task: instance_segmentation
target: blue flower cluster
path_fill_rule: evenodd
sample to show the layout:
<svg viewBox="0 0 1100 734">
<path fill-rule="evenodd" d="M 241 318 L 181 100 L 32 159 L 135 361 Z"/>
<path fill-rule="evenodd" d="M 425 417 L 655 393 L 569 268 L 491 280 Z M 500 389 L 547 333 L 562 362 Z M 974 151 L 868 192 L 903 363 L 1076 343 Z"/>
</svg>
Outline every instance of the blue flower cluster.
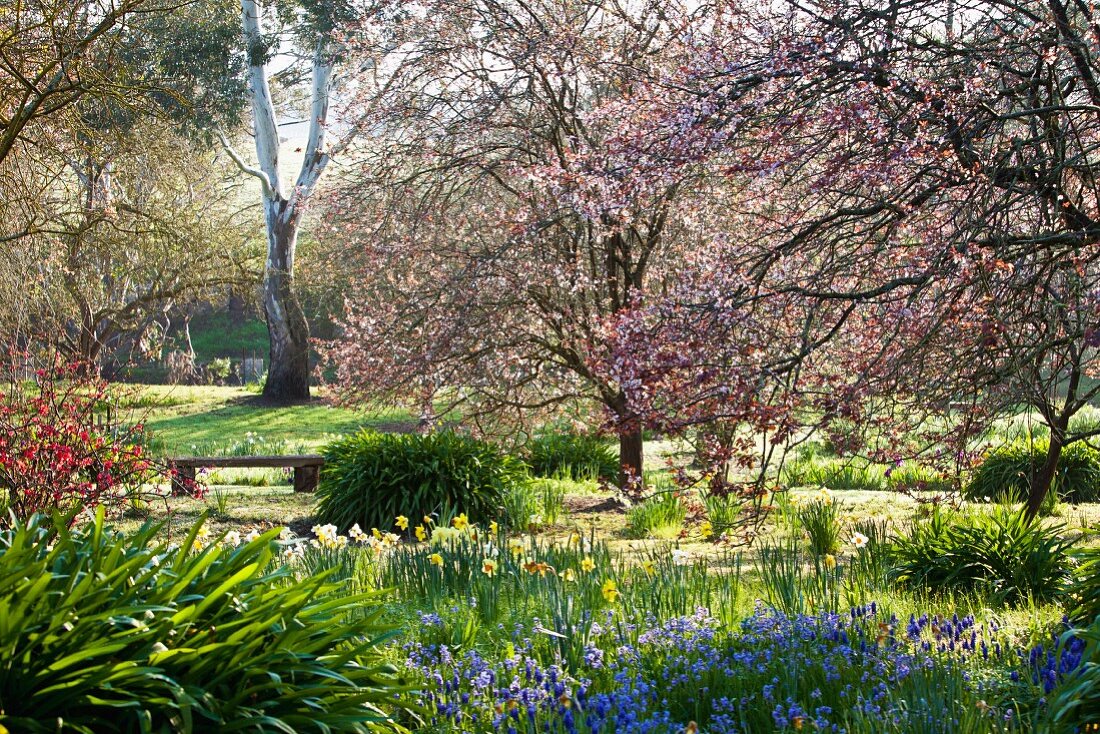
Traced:
<svg viewBox="0 0 1100 734">
<path fill-rule="evenodd" d="M 726 628 L 703 608 L 690 616 L 639 625 L 604 625 L 584 646 L 579 669 L 565 671 L 558 661 L 545 664 L 524 627 L 516 627 L 506 653 L 495 661 L 472 649 L 457 654 L 443 645 L 407 644 L 409 666 L 433 685 L 426 687 L 422 702 L 432 714 L 431 726 L 440 731 L 482 732 L 622 732 L 626 734 L 699 730 L 714 734 L 778 731 L 860 732 L 865 731 L 951 731 L 962 716 L 982 715 L 999 724 L 990 731 L 1006 731 L 1019 717 L 1013 707 L 996 705 L 995 684 L 1040 687 L 1048 691 L 1080 664 L 1081 648 L 1040 646 L 1030 650 L 1013 650 L 994 624 L 982 625 L 972 617 L 913 616 L 904 624 L 894 616 L 883 617 L 873 603 L 843 615 L 789 616 L 761 606 L 736 628 Z M 973 671 L 981 671 L 981 681 L 971 681 Z M 532 636 L 543 630 L 536 622 Z"/>
</svg>

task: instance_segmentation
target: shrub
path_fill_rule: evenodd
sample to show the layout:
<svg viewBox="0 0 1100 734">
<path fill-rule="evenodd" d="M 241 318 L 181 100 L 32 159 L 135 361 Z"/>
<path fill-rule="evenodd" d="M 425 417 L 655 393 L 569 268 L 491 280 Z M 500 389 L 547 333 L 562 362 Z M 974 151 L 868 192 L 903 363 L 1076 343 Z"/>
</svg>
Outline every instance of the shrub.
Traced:
<svg viewBox="0 0 1100 734">
<path fill-rule="evenodd" d="M 342 532 L 357 523 L 364 528 L 389 528 L 399 514 L 414 519 L 435 512 L 447 517 L 464 511 L 472 521 L 498 516 L 505 490 L 525 480 L 526 472 L 521 462 L 503 453 L 493 444 L 449 431 L 426 434 L 389 434 L 365 430 L 329 444 L 324 450 L 325 464 L 319 477 L 317 517 L 321 522 L 335 524 Z"/>
<path fill-rule="evenodd" d="M 370 725 L 389 729 L 387 711 L 402 704 L 397 696 L 404 688 L 382 661 L 378 647 L 395 629 L 380 622 L 379 592 L 347 595 L 347 589 L 322 574 L 298 581 L 274 562 L 276 529 L 232 550 L 213 543 L 203 546 L 201 521 L 177 548 L 156 541 L 161 527 L 148 524 L 129 537 L 105 529 L 102 508 L 92 524 L 69 531 L 65 517 L 51 521 L 39 516 L 0 535 L 0 609 L 5 610 L 0 645 L 7 653 L 0 657 L 0 729 L 25 732 L 205 731 L 366 731 Z"/>
<path fill-rule="evenodd" d="M 632 537 L 639 538 L 650 537 L 670 539 L 678 537 L 683 529 L 686 516 L 686 508 L 677 491 L 673 490 L 666 490 L 652 495 L 641 503 L 631 508 L 627 514 L 627 532 Z"/>
<path fill-rule="evenodd" d="M 533 476 L 554 478 L 569 478 L 577 481 L 600 479 L 614 480 L 620 472 L 618 452 L 602 437 L 590 434 L 572 433 L 546 433 L 533 438 L 525 447 L 525 459 Z"/>
<path fill-rule="evenodd" d="M 982 462 L 974 472 L 966 489 L 966 496 L 971 499 L 1003 499 L 1015 502 L 1024 501 L 1028 495 L 1032 478 L 1040 471 L 1048 449 L 1048 440 L 1038 440 L 1032 443 L 1017 442 L 996 448 L 987 453 Z M 1100 452 L 1081 442 L 1076 442 L 1066 447 L 1062 452 L 1052 489 L 1061 499 L 1074 503 L 1095 501 L 1100 495 Z"/>
<path fill-rule="evenodd" d="M 1046 528 L 1007 507 L 997 507 L 988 513 L 950 515 L 937 509 L 928 520 L 914 523 L 907 534 L 896 538 L 893 553 L 894 576 L 902 585 L 934 591 L 947 590 L 982 591 L 1005 603 L 1049 600 L 1061 595 L 1069 577 L 1071 561 L 1069 554 L 1070 541 L 1059 535 L 1060 527 Z"/>
<path fill-rule="evenodd" d="M 55 364 L 36 373 L 36 385 L 11 384 L 0 395 L 0 491 L 7 494 L 5 505 L 15 517 L 25 519 L 36 513 L 59 510 L 67 514 L 102 504 L 123 505 L 142 484 L 165 474 L 150 462 L 141 445 L 141 427 L 113 430 L 102 427 L 96 418 L 107 397 L 105 382 L 88 377 L 78 365 Z"/>
</svg>

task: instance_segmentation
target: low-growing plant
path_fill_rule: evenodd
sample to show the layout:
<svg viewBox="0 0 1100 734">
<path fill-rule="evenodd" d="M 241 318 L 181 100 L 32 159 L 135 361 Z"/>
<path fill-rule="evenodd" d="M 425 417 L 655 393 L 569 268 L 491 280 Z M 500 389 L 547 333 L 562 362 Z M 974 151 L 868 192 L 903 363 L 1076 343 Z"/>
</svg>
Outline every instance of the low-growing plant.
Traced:
<svg viewBox="0 0 1100 734">
<path fill-rule="evenodd" d="M 913 522 L 908 532 L 897 537 L 893 549 L 893 575 L 902 585 L 934 593 L 947 590 L 975 591 L 987 594 L 996 601 L 1007 603 L 1050 600 L 1061 596 L 1069 579 L 1071 566 L 1069 551 L 1072 542 L 1060 535 L 1061 526 L 1045 527 L 1010 507 L 998 505 L 988 512 L 952 513 L 937 509 L 928 520 Z"/>
<path fill-rule="evenodd" d="M 683 529 L 687 513 L 687 509 L 677 490 L 665 489 L 649 497 L 639 504 L 629 508 L 627 515 L 627 532 L 630 537 L 639 538 L 650 537 L 668 539 L 679 537 Z"/>
<path fill-rule="evenodd" d="M 533 480 L 515 483 L 506 488 L 502 493 L 500 518 L 505 527 L 514 530 L 527 530 L 531 525 L 538 526 L 542 522 L 540 495 L 538 487 Z"/>
<path fill-rule="evenodd" d="M 1100 619 L 1093 618 L 1083 629 L 1070 630 L 1063 635 L 1060 644 L 1060 659 L 1072 674 L 1067 676 L 1049 698 L 1048 727 L 1043 730 L 1055 734 L 1074 734 L 1100 729 Z"/>
<path fill-rule="evenodd" d="M 712 533 L 717 536 L 732 532 L 739 527 L 745 502 L 739 495 L 732 493 L 720 494 L 708 493 L 703 496 L 703 503 L 707 520 L 711 525 Z"/>
<path fill-rule="evenodd" d="M 565 516 L 565 505 L 566 483 L 561 480 L 553 479 L 535 479 L 531 481 L 537 490 L 540 503 L 540 514 L 545 524 L 552 525 L 560 521 Z"/>
<path fill-rule="evenodd" d="M 886 487 L 885 471 L 883 467 L 862 462 L 857 463 L 850 459 L 799 458 L 786 464 L 783 470 L 783 481 L 787 487 L 825 487 L 832 490 L 880 490 Z"/>
<path fill-rule="evenodd" d="M 1037 440 L 1031 443 L 1020 441 L 993 449 L 987 453 L 966 486 L 966 496 L 970 499 L 1005 499 L 1012 502 L 1024 501 L 1029 493 L 1032 479 L 1039 473 L 1045 460 L 1048 447 L 1048 440 Z M 1064 448 L 1058 464 L 1052 489 L 1062 500 L 1074 503 L 1095 501 L 1100 495 L 1100 452 L 1082 442 L 1076 442 Z"/>
<path fill-rule="evenodd" d="M 598 479 L 612 480 L 617 477 L 620 470 L 618 452 L 606 438 L 594 434 L 569 432 L 552 434 L 548 432 L 535 436 L 525 447 L 524 458 L 534 476 L 553 478 L 568 478 L 580 481 Z"/>
<path fill-rule="evenodd" d="M 220 518 L 227 518 L 230 501 L 230 495 L 229 491 L 226 487 L 219 484 L 213 484 L 208 494 L 210 506 L 213 513 Z"/>
<path fill-rule="evenodd" d="M 312 730 L 362 732 L 370 728 L 394 730 L 389 713 L 404 706 L 400 695 L 407 687 L 382 660 L 379 645 L 397 631 L 380 620 L 380 593 L 350 594 L 325 573 L 296 580 L 275 561 L 277 528 L 235 548 L 205 542 L 201 520 L 175 547 L 159 541 L 161 527 L 149 523 L 127 537 L 107 530 L 101 508 L 93 523 L 70 530 L 68 518 L 37 516 L 0 535 L 0 647 L 9 652 L 0 657 L 0 726 L 14 732 L 231 731 Z"/>
<path fill-rule="evenodd" d="M 820 556 L 837 553 L 840 545 L 840 527 L 838 506 L 829 497 L 822 497 L 811 500 L 798 508 L 799 523 L 808 536 L 810 547 L 814 554 Z"/>
<path fill-rule="evenodd" d="M 317 516 L 321 523 L 333 523 L 342 531 L 357 523 L 363 528 L 389 528 L 397 516 L 416 518 L 435 513 L 443 517 L 465 512 L 472 521 L 498 517 L 505 491 L 527 480 L 527 474 L 522 462 L 506 454 L 493 444 L 450 431 L 443 431 L 427 434 L 391 434 L 365 430 L 330 443 L 324 450 L 325 462 L 317 492 Z"/>
<path fill-rule="evenodd" d="M 1070 588 L 1067 595 L 1067 613 L 1071 619 L 1081 623 L 1089 623 L 1100 616 L 1100 548 L 1090 547 L 1075 551 L 1074 558 L 1078 562 Z"/>
<path fill-rule="evenodd" d="M 764 542 L 760 549 L 760 573 L 768 604 L 788 615 L 799 615 L 823 611 L 837 611 L 839 604 L 839 594 L 841 587 L 842 572 L 836 559 L 832 554 L 806 556 L 797 538 L 789 536 L 782 539 Z"/>
<path fill-rule="evenodd" d="M 851 533 L 846 539 L 845 549 L 850 551 L 845 579 L 847 600 L 853 606 L 872 600 L 874 596 L 890 591 L 891 552 L 889 520 L 865 519 L 852 524 Z"/>
</svg>

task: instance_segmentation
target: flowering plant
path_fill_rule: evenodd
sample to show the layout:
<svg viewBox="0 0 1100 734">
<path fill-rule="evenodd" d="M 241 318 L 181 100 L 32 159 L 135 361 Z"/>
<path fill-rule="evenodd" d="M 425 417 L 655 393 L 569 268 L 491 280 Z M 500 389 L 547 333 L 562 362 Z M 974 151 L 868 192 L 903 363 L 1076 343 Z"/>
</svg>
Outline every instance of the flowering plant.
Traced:
<svg viewBox="0 0 1100 734">
<path fill-rule="evenodd" d="M 154 465 L 143 449 L 143 425 L 115 429 L 96 420 L 108 397 L 106 382 L 93 377 L 80 365 L 54 361 L 51 365 L 36 372 L 34 386 L 13 380 L 0 393 L 0 488 L 6 495 L 7 508 L 17 519 L 56 509 L 69 513 L 103 504 L 118 505 L 125 503 L 141 485 L 166 472 Z"/>
</svg>

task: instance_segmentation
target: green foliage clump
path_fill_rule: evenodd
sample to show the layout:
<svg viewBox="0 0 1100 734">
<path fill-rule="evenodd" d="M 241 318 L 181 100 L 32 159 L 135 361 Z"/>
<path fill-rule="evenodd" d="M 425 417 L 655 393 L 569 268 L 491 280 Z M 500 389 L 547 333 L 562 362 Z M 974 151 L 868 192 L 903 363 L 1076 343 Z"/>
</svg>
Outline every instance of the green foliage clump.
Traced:
<svg viewBox="0 0 1100 734">
<path fill-rule="evenodd" d="M 667 490 L 655 493 L 641 503 L 630 508 L 627 514 L 627 533 L 630 537 L 639 538 L 648 537 L 670 539 L 678 537 L 683 529 L 686 518 L 687 510 L 677 491 Z"/>
<path fill-rule="evenodd" d="M 1075 558 L 1079 563 L 1074 576 L 1073 582 L 1068 594 L 1067 613 L 1072 619 L 1085 623 L 1091 622 L 1100 615 L 1100 548 L 1092 547 L 1079 550 L 1075 554 Z"/>
<path fill-rule="evenodd" d="M 1081 654 L 1081 661 L 1076 671 L 1065 679 L 1049 698 L 1047 714 L 1047 726 L 1042 730 L 1054 734 L 1072 734 L 1097 730 L 1100 725 L 1100 619 L 1092 619 L 1086 627 L 1069 631 L 1064 634 L 1061 641 L 1062 646 L 1085 643 Z"/>
<path fill-rule="evenodd" d="M 70 530 L 67 518 L 47 519 L 40 515 L 0 535 L 0 648 L 0 729 L 23 732 L 250 731 L 338 731 L 361 732 L 396 729 L 388 716 L 404 687 L 380 657 L 379 644 L 396 631 L 380 621 L 379 592 L 350 595 L 326 573 L 296 581 L 276 560 L 278 529 L 233 549 L 201 544 L 201 521 L 177 547 L 158 542 L 159 526 L 148 524 L 128 537 L 105 529 L 102 510 L 93 523 Z"/>
<path fill-rule="evenodd" d="M 1038 474 L 1045 460 L 1049 442 L 1045 440 L 1031 442 L 1016 442 L 994 449 L 988 453 L 974 473 L 966 489 L 966 496 L 971 499 L 995 499 L 1016 502 L 1025 501 L 1029 492 L 1032 478 Z M 1059 498 L 1074 503 L 1096 501 L 1100 495 L 1100 451 L 1078 441 L 1065 447 L 1061 455 L 1052 488 Z"/>
<path fill-rule="evenodd" d="M 928 520 L 913 523 L 907 534 L 897 537 L 893 549 L 893 574 L 901 585 L 933 592 L 951 590 L 983 592 L 1004 603 L 1016 603 L 1029 600 L 1048 601 L 1061 595 L 1069 579 L 1071 566 L 1070 541 L 1059 534 L 1060 527 L 1047 528 L 1008 507 L 996 507 L 988 513 L 951 514 L 937 509 Z"/>
<path fill-rule="evenodd" d="M 434 512 L 445 518 L 463 512 L 473 521 L 497 517 L 506 490 L 526 480 L 527 474 L 522 462 L 506 454 L 493 444 L 450 431 L 441 431 L 425 435 L 384 433 L 364 430 L 329 444 L 324 450 L 325 463 L 319 478 L 317 517 L 321 522 L 335 524 L 342 532 L 357 523 L 363 528 L 389 528 L 399 514 L 415 519 Z"/>
<path fill-rule="evenodd" d="M 702 498 L 707 520 L 711 525 L 712 533 L 716 536 L 732 532 L 738 528 L 742 519 L 742 512 L 746 503 L 745 499 L 736 493 L 719 494 L 715 493 L 707 493 Z"/>
<path fill-rule="evenodd" d="M 571 433 L 545 433 L 533 438 L 525 448 L 525 459 L 533 475 L 541 477 L 567 478 L 579 481 L 602 479 L 613 480 L 618 476 L 620 469 L 618 451 L 604 438 L 593 434 Z"/>
<path fill-rule="evenodd" d="M 502 502 L 503 513 L 501 519 L 504 526 L 514 530 L 522 530 L 556 524 L 565 513 L 564 504 L 565 486 L 567 481 L 543 478 L 534 478 L 515 484 L 505 491 Z"/>
<path fill-rule="evenodd" d="M 838 506 L 828 498 L 815 499 L 798 508 L 798 516 L 800 524 L 807 534 L 812 551 L 817 555 L 835 554 L 839 550 L 840 528 Z"/>
</svg>

